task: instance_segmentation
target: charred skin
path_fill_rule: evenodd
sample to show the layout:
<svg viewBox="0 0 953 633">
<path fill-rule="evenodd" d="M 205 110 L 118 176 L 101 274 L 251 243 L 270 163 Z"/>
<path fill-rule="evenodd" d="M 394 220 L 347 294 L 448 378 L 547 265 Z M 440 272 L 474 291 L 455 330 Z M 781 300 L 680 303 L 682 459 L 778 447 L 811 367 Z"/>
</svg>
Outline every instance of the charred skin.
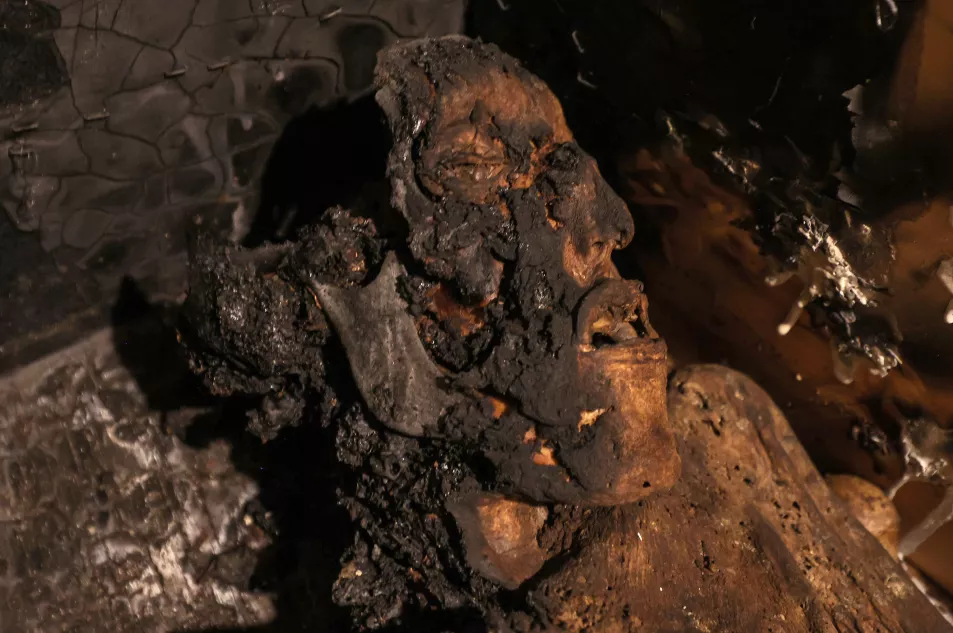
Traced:
<svg viewBox="0 0 953 633">
<path fill-rule="evenodd" d="M 649 324 L 640 285 L 620 280 L 609 254 L 630 242 L 635 229 L 629 212 L 567 130 L 559 104 L 545 85 L 495 48 L 455 38 L 396 46 L 383 56 L 378 69 L 379 99 L 391 126 L 395 145 L 388 166 L 394 206 L 406 222 L 406 241 L 381 238 L 373 217 L 359 219 L 335 210 L 298 243 L 243 252 L 206 252 L 197 256 L 184 330 L 198 352 L 193 363 L 215 392 L 253 393 L 272 404 L 269 424 L 257 423 L 266 434 L 301 415 L 308 391 L 322 390 L 327 382 L 322 350 L 332 333 L 342 342 L 356 385 L 373 416 L 393 431 L 415 436 L 441 438 L 465 445 L 493 469 L 482 484 L 531 501 L 606 505 L 634 501 L 675 481 L 679 465 L 664 406 L 666 348 Z M 626 379 L 615 376 L 618 367 L 628 368 Z M 459 353 L 473 340 L 475 353 Z M 379 267 L 389 246 L 388 264 Z"/>
<path fill-rule="evenodd" d="M 378 68 L 379 99 L 395 139 L 388 170 L 394 206 L 403 222 L 364 211 L 333 210 L 296 242 L 251 250 L 200 245 L 193 260 L 192 287 L 180 332 L 196 370 L 216 393 L 253 395 L 263 402 L 252 414 L 251 429 L 265 438 L 315 412 L 338 424 L 338 458 L 358 479 L 340 495 L 359 528 L 334 595 L 371 629 L 435 602 L 446 608 L 476 608 L 484 617 L 503 618 L 496 600 L 500 585 L 516 589 L 573 540 L 572 510 L 545 509 L 551 502 L 600 506 L 631 502 L 668 487 L 678 478 L 680 463 L 668 422 L 665 402 L 666 348 L 649 323 L 640 283 L 621 280 L 609 254 L 630 242 L 635 228 L 626 206 L 605 183 L 594 162 L 572 139 L 558 102 L 545 85 L 495 48 L 456 37 L 401 45 L 383 55 Z M 375 601 L 359 588 L 371 586 L 381 598 Z M 351 376 L 340 375 L 343 361 Z"/>
<path fill-rule="evenodd" d="M 332 593 L 337 604 L 350 608 L 355 629 L 548 631 L 725 630 L 835 630 L 853 619 L 888 631 L 941 629 L 885 551 L 855 523 L 836 534 L 847 513 L 819 507 L 833 502 L 772 401 L 747 378 L 718 367 L 685 372 L 668 386 L 667 348 L 650 324 L 641 283 L 622 279 L 608 256 L 631 241 L 635 228 L 627 210 L 568 132 L 558 102 L 544 85 L 496 48 L 458 37 L 401 44 L 383 53 L 377 69 L 378 97 L 394 136 L 388 171 L 399 226 L 374 216 L 337 211 L 334 239 L 293 242 L 271 267 L 282 281 L 273 304 L 292 308 L 261 310 L 263 327 L 235 332 L 215 298 L 231 283 L 229 275 L 204 273 L 210 290 L 197 294 L 182 331 L 200 367 L 221 365 L 237 375 L 230 388 L 280 396 L 287 384 L 302 383 L 306 394 L 327 393 L 325 416 L 337 426 L 336 455 L 344 470 L 338 500 L 349 513 L 355 535 Z M 301 359 L 322 358 L 324 371 L 314 362 L 262 363 L 270 327 L 288 331 L 303 323 L 321 324 Z M 804 548 L 828 559 L 820 575 L 791 561 Z M 778 501 L 801 513 L 799 501 L 811 498 L 803 534 Z M 247 264 L 241 271 L 254 293 L 269 277 Z M 850 568 L 853 558 L 872 561 L 858 581 Z M 751 601 L 749 584 L 735 579 L 751 579 L 766 590 Z M 713 578 L 712 553 L 730 574 Z M 851 594 L 850 613 L 838 605 L 839 596 Z"/>
<path fill-rule="evenodd" d="M 295 425 L 317 413 L 326 417 L 336 407 L 335 378 L 327 375 L 326 358 L 337 351 L 327 349 L 333 334 L 325 315 L 308 286 L 316 280 L 331 281 L 345 288 L 362 282 L 381 263 L 384 238 L 378 236 L 375 225 L 357 213 L 332 208 L 315 225 L 305 229 L 296 245 L 270 245 L 252 250 L 216 244 L 201 237 L 193 247 L 190 271 L 190 290 L 179 325 L 180 340 L 185 344 L 192 370 L 200 376 L 213 394 L 224 396 L 235 394 L 257 398 L 258 405 L 249 410 L 250 430 L 266 440 L 273 438 L 284 426 Z M 317 411 L 307 409 L 306 404 L 315 402 Z"/>
<path fill-rule="evenodd" d="M 434 328 L 448 339 L 465 336 L 488 341 L 479 358 L 455 367 L 454 381 L 473 395 L 449 411 L 439 432 L 480 450 L 496 472 L 496 487 L 530 501 L 607 505 L 638 500 L 653 484 L 664 489 L 676 480 L 679 464 L 664 407 L 665 351 L 650 325 L 638 335 L 627 320 L 637 318 L 647 324 L 639 285 L 621 281 L 609 255 L 630 242 L 635 229 L 628 209 L 602 178 L 593 160 L 573 141 L 556 98 L 542 82 L 495 48 L 458 37 L 396 46 L 383 55 L 378 66 L 378 100 L 388 118 L 395 145 L 388 164 L 394 204 L 407 221 L 412 262 L 439 285 L 439 299 L 423 306 L 417 329 L 426 341 Z M 596 313 L 611 320 L 611 328 L 634 332 L 623 342 L 585 330 Z M 616 370 L 599 372 L 613 364 L 643 368 L 638 375 L 612 377 Z M 594 289 L 610 280 L 627 292 L 605 293 Z M 604 346 L 616 347 L 609 358 Z"/>
</svg>

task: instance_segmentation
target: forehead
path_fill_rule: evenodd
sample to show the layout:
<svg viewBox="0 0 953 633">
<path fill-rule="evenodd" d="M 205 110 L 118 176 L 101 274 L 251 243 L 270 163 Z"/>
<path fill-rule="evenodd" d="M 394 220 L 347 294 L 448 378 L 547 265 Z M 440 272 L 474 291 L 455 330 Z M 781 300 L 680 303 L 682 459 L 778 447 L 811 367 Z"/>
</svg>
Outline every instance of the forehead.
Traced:
<svg viewBox="0 0 953 633">
<path fill-rule="evenodd" d="M 524 129 L 543 125 L 551 131 L 554 142 L 561 143 L 570 141 L 572 136 L 568 129 L 561 106 L 556 98 L 544 84 L 524 71 L 518 73 L 506 68 L 478 66 L 466 68 L 447 77 L 445 89 L 437 91 L 434 106 L 435 122 L 438 126 L 455 125 L 464 122 L 478 123 L 480 117 L 491 117 L 495 125 L 502 128 L 517 126 Z"/>
</svg>

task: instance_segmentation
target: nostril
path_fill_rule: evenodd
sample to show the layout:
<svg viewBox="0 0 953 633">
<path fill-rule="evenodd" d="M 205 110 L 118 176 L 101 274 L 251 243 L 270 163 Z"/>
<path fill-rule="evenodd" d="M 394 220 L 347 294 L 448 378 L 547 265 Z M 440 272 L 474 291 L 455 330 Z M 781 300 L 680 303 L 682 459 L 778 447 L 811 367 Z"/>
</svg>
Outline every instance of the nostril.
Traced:
<svg viewBox="0 0 953 633">
<path fill-rule="evenodd" d="M 618 321 L 609 324 L 605 327 L 596 330 L 592 333 L 590 345 L 596 349 L 624 343 L 639 338 L 637 329 L 631 324 L 625 321 Z"/>
<path fill-rule="evenodd" d="M 638 316 L 630 322 L 635 331 L 636 336 L 640 338 L 644 338 L 651 337 L 653 334 L 645 324 L 640 316 Z"/>
<path fill-rule="evenodd" d="M 592 337 L 591 343 L 594 349 L 598 349 L 616 344 L 618 342 L 612 337 L 606 334 L 597 331 Z"/>
</svg>

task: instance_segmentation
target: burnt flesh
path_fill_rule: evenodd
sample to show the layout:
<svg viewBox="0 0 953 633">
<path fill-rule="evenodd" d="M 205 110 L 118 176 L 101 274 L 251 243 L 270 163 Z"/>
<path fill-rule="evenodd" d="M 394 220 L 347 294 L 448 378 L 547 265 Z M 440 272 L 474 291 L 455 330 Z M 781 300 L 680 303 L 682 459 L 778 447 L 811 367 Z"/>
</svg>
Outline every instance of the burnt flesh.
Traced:
<svg viewBox="0 0 953 633">
<path fill-rule="evenodd" d="M 529 631 L 759 630 L 788 621 L 787 631 L 830 630 L 851 619 L 885 630 L 935 630 L 893 562 L 848 524 L 842 541 L 830 525 L 843 524 L 777 408 L 753 382 L 725 368 L 703 367 L 683 372 L 669 387 L 666 347 L 649 323 L 641 283 L 621 279 L 609 255 L 629 243 L 635 231 L 631 215 L 569 133 L 559 105 L 544 84 L 496 48 L 457 37 L 400 44 L 383 53 L 377 71 L 378 97 L 395 143 L 388 164 L 394 214 L 334 209 L 293 243 L 250 250 L 200 245 L 193 266 L 194 283 L 180 332 L 196 369 L 214 391 L 262 399 L 250 428 L 267 439 L 282 426 L 317 417 L 335 428 L 339 503 L 348 513 L 354 535 L 333 588 L 334 602 L 349 609 L 354 631 Z M 752 600 L 749 587 L 718 574 L 724 568 L 764 589 Z M 893 598 L 878 593 L 891 573 Z"/>
<path fill-rule="evenodd" d="M 399 113 L 388 112 L 395 142 L 390 167 L 392 186 L 408 194 L 394 205 L 403 214 L 402 226 L 386 213 L 333 209 L 291 243 L 250 249 L 200 242 L 193 256 L 190 293 L 180 330 L 194 369 L 215 394 L 254 396 L 248 429 L 268 440 L 285 426 L 319 418 L 337 427 L 337 455 L 342 468 L 352 471 L 338 495 L 356 530 L 334 590 L 334 601 L 351 609 L 357 629 L 376 629 L 441 609 L 442 617 L 479 624 L 526 612 L 525 594 L 511 594 L 472 570 L 461 545 L 459 530 L 446 508 L 447 499 L 480 491 L 505 490 L 535 501 L 585 501 L 586 486 L 532 459 L 541 446 L 584 448 L 594 432 L 578 433 L 579 410 L 595 408 L 579 383 L 573 351 L 575 310 L 602 271 L 580 281 L 565 270 L 561 229 L 572 235 L 591 269 L 608 266 L 608 252 L 632 239 L 632 221 L 623 203 L 593 171 L 592 161 L 572 142 L 563 122 L 499 118 L 485 105 L 474 106 L 471 118 L 499 154 L 473 157 L 451 138 L 429 138 L 444 131 L 436 124 L 414 140 L 414 121 L 434 106 L 421 88 L 499 68 L 535 90 L 529 97 L 554 101 L 542 84 L 494 47 L 445 40 L 425 43 L 431 54 L 399 48 L 380 66 L 379 82 L 400 82 L 401 74 L 425 71 L 426 79 L 403 86 Z M 360 326 L 361 308 L 375 311 L 385 301 L 397 302 L 419 335 L 429 363 L 448 372 L 441 390 L 472 396 L 449 406 L 426 428 L 395 427 L 411 438 L 380 424 L 414 393 L 389 393 L 390 380 L 360 363 L 400 328 L 383 317 Z M 372 299 L 367 292 L 387 269 L 384 253 L 391 253 L 399 273 L 395 293 Z M 572 541 L 572 520 L 548 524 L 544 539 L 556 553 Z M 479 192 L 471 173 L 480 168 L 522 183 Z M 574 469 L 596 482 L 609 479 L 598 472 L 608 460 L 581 452 Z M 401 144 L 433 142 L 439 158 L 412 163 Z M 499 417 L 490 401 L 520 403 Z M 587 197 L 574 192 L 584 177 L 590 179 Z M 537 441 L 522 441 L 532 431 Z"/>
</svg>

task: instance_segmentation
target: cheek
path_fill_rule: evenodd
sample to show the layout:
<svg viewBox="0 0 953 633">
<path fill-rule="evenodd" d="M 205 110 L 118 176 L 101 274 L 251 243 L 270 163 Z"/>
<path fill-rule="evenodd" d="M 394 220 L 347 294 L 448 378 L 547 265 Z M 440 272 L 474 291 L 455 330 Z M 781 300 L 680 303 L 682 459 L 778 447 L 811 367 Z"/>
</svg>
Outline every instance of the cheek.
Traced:
<svg viewBox="0 0 953 633">
<path fill-rule="evenodd" d="M 587 288 L 601 278 L 618 276 L 611 261 L 611 252 L 619 247 L 626 227 L 620 226 L 621 222 L 615 218 L 616 214 L 614 208 L 605 208 L 605 200 L 600 199 L 597 183 L 598 173 L 590 169 L 583 169 L 576 177 L 576 182 L 562 200 L 554 205 L 554 217 L 560 221 L 563 228 L 562 253 L 565 268 L 580 287 Z"/>
</svg>

